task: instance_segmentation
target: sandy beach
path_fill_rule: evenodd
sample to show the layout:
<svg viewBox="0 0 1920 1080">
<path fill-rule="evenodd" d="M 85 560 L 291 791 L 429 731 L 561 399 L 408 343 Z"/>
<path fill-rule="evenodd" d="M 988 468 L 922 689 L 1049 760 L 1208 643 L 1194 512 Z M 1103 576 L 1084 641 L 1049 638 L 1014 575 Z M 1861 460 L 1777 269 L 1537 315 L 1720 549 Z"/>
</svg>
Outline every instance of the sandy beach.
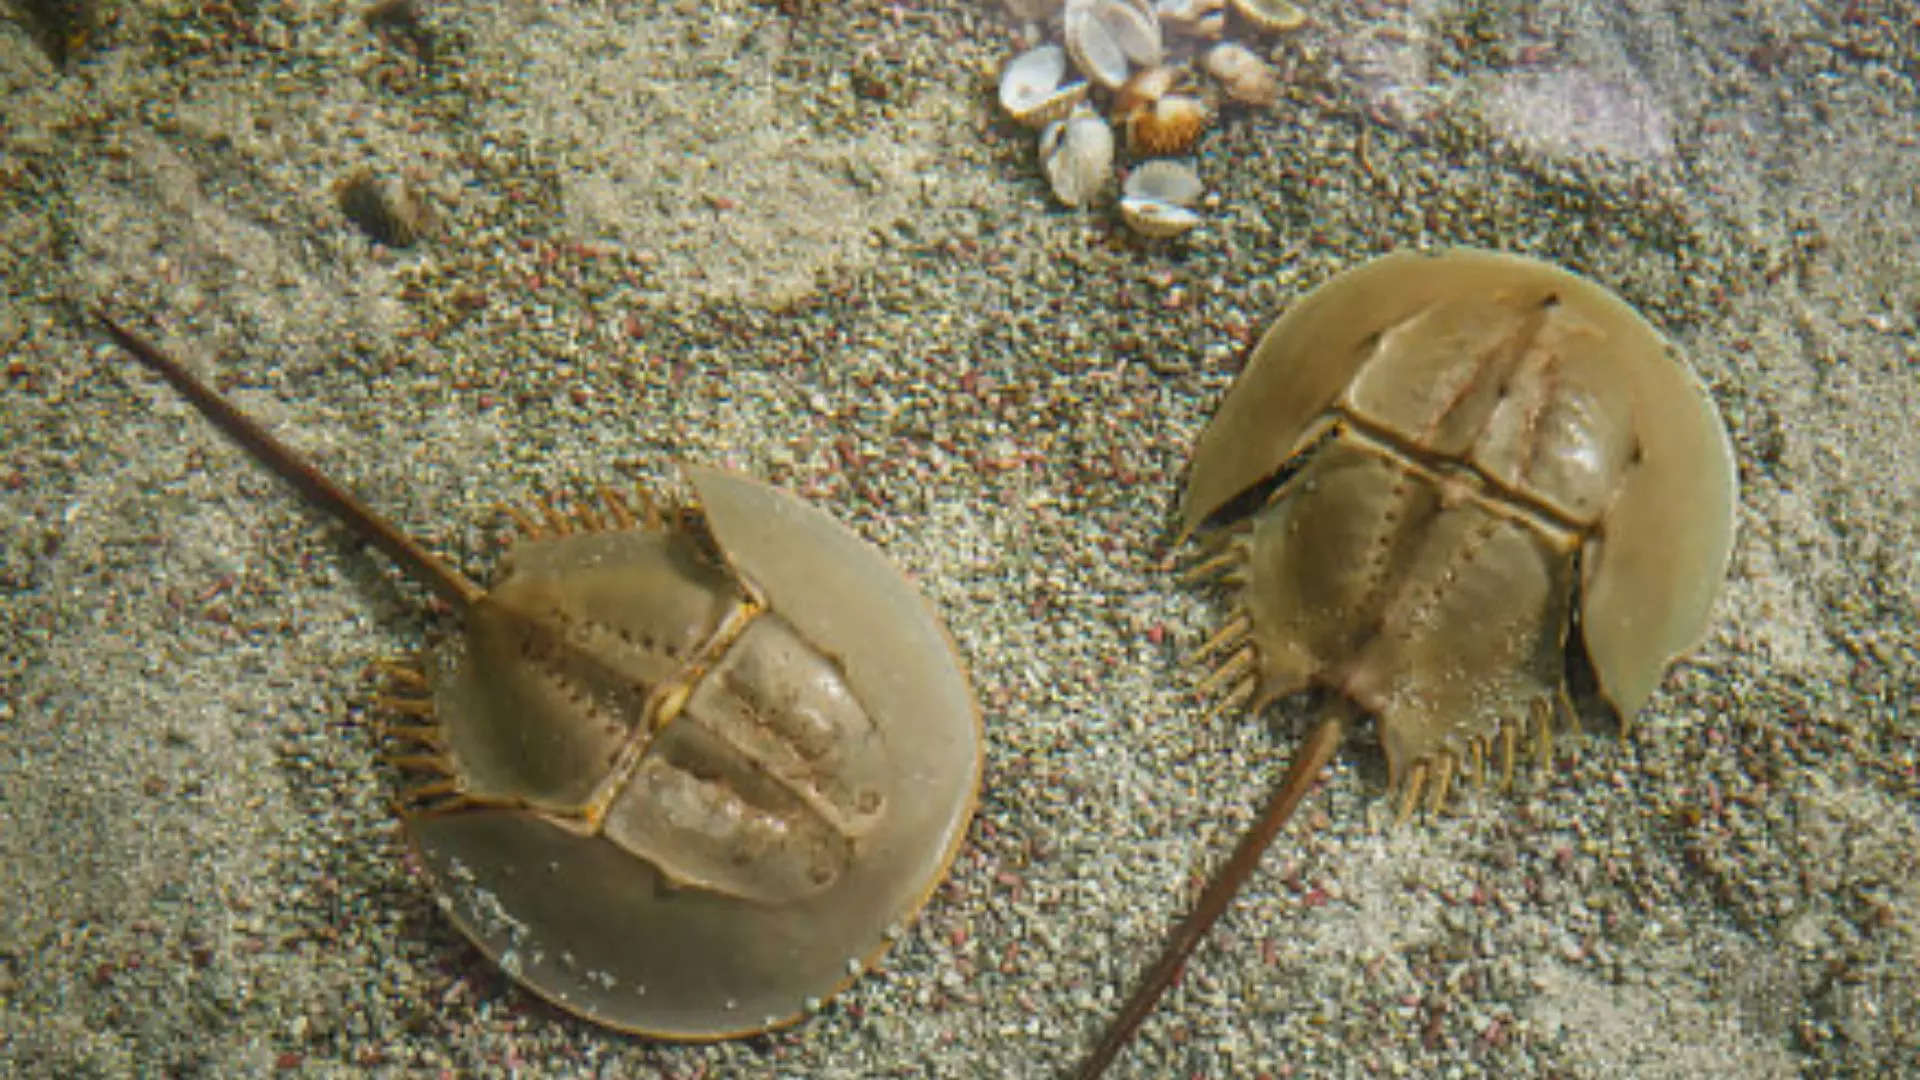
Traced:
<svg viewBox="0 0 1920 1080">
<path fill-rule="evenodd" d="M 1284 76 L 1278 105 L 1224 108 L 1191 157 L 1208 187 L 1200 229 L 1167 242 L 1132 237 L 1111 206 L 1063 210 L 993 91 L 999 65 L 1044 35 L 987 0 L 418 5 L 417 21 L 369 23 L 356 3 L 101 3 L 72 42 L 12 6 L 0 28 L 0 1072 L 11 1076 L 482 1075 L 653 1077 L 1047 1077 L 1074 1063 L 1252 816 L 1311 715 L 1302 701 L 1209 719 L 1188 654 L 1221 623 L 1222 598 L 1166 571 L 1189 450 L 1262 331 L 1293 299 L 1342 268 L 1396 248 L 1492 247 L 1551 259 L 1615 289 L 1680 347 L 1726 417 L 1741 481 L 1732 567 L 1704 642 L 1672 668 L 1625 738 L 1600 707 L 1512 792 L 1468 792 L 1448 814 L 1394 826 L 1377 742 L 1353 738 L 1112 1075 L 1128 1077 L 1785 1077 L 1920 1076 L 1920 162 L 1920 21 L 1910 3 L 1673 5 L 1645 1 L 1314 3 L 1306 28 L 1258 40 Z M 296 498 L 91 328 L 95 304 L 158 340 L 371 505 L 483 581 L 508 533 L 494 506 L 613 479 L 686 498 L 677 461 L 726 465 L 802 494 L 884 549 L 924 588 L 971 673 L 987 733 L 981 806 L 948 880 L 876 969 L 793 1028 L 710 1046 L 657 1043 L 600 1030 L 517 988 L 446 922 L 404 845 L 370 708 L 372 661 L 411 654 L 457 630 L 421 589 Z M 369 175 L 427 210 L 412 246 L 378 244 L 342 210 L 339 187 Z"/>
</svg>

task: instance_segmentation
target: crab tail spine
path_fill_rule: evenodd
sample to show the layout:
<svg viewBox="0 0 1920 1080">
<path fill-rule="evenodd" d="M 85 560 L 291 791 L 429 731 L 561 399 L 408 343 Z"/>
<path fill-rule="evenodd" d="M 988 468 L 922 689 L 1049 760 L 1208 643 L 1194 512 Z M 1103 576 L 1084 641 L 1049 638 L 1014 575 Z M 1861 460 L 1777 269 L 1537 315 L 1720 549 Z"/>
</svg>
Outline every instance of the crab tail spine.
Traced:
<svg viewBox="0 0 1920 1080">
<path fill-rule="evenodd" d="M 1323 717 L 1299 749 L 1256 822 L 1243 837 L 1228 860 L 1210 880 L 1194 908 L 1173 932 L 1159 957 L 1146 972 L 1094 1048 L 1073 1075 L 1080 1080 L 1092 1080 L 1103 1073 L 1173 981 L 1185 961 L 1256 868 L 1261 857 L 1343 741 L 1355 708 L 1343 698 L 1330 697 L 1323 707 Z"/>
<path fill-rule="evenodd" d="M 484 590 L 411 539 L 317 470 L 310 462 L 277 439 L 153 343 L 126 329 L 97 308 L 93 314 L 115 343 L 161 377 L 217 427 L 314 504 L 326 510 L 356 534 L 397 561 L 408 574 L 430 588 L 457 611 L 463 612 L 484 594 Z"/>
</svg>

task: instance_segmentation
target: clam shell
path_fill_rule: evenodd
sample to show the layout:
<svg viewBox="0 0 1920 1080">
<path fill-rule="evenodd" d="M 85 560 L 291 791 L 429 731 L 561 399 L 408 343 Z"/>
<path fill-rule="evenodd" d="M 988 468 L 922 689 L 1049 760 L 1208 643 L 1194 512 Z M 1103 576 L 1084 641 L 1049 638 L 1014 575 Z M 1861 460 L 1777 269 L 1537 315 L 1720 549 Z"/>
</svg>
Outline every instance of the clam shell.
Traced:
<svg viewBox="0 0 1920 1080">
<path fill-rule="evenodd" d="M 1067 52 L 1081 72 L 1090 79 L 1109 89 L 1117 88 L 1125 82 L 1132 66 L 1151 67 L 1160 64 L 1164 56 L 1160 25 L 1152 9 L 1135 0 L 1068 0 L 1063 19 L 1063 30 Z"/>
<path fill-rule="evenodd" d="M 1194 38 L 1218 39 L 1224 31 L 1226 0 L 1156 0 L 1153 10 L 1166 31 Z"/>
<path fill-rule="evenodd" d="M 1202 67 L 1221 83 L 1229 97 L 1243 103 L 1261 106 L 1273 105 L 1280 96 L 1279 71 L 1245 46 L 1234 42 L 1224 42 L 1209 49 L 1202 59 Z"/>
<path fill-rule="evenodd" d="M 1131 170 L 1123 186 L 1123 195 L 1129 198 L 1158 201 L 1184 207 L 1196 203 L 1204 191 L 1204 185 L 1195 170 L 1186 162 L 1168 159 L 1158 159 L 1145 162 Z"/>
<path fill-rule="evenodd" d="M 1089 84 L 1083 80 L 1061 85 L 1067 71 L 1067 57 L 1061 46 L 1049 44 L 1037 47 L 1011 60 L 1002 71 L 999 86 L 999 103 L 1011 118 L 1024 125 L 1037 128 L 1063 118 L 1087 95 Z"/>
<path fill-rule="evenodd" d="M 1122 122 L 1132 113 L 1149 107 L 1180 85 L 1186 73 L 1185 66 L 1157 66 L 1136 71 L 1114 94 L 1111 114 Z"/>
<path fill-rule="evenodd" d="M 1107 122 L 1085 105 L 1075 107 L 1066 119 L 1049 124 L 1039 138 L 1039 151 L 1043 169 L 1057 198 L 1068 207 L 1083 207 L 1098 194 L 1110 179 L 1114 157 L 1114 136 Z"/>
<path fill-rule="evenodd" d="M 1151 199 L 1121 198 L 1119 207 L 1122 218 L 1131 229 L 1142 236 L 1159 239 L 1180 235 L 1199 225 L 1203 220 L 1199 214 L 1187 208 Z"/>
<path fill-rule="evenodd" d="M 1203 222 L 1201 215 L 1189 208 L 1204 193 L 1204 185 L 1192 167 L 1183 161 L 1161 159 L 1143 163 L 1132 170 L 1126 178 L 1119 207 L 1122 218 L 1136 233 L 1152 238 L 1166 238 L 1186 232 Z"/>
<path fill-rule="evenodd" d="M 1124 118 L 1128 149 L 1138 155 L 1153 156 L 1183 153 L 1192 146 L 1209 121 L 1209 110 L 1199 98 L 1183 94 L 1168 94 L 1154 101 L 1150 107 L 1137 108 Z"/>
<path fill-rule="evenodd" d="M 1233 9 L 1248 22 L 1261 31 L 1270 32 L 1290 31 L 1305 24 L 1307 17 L 1305 11 L 1288 0 L 1231 0 Z"/>
</svg>

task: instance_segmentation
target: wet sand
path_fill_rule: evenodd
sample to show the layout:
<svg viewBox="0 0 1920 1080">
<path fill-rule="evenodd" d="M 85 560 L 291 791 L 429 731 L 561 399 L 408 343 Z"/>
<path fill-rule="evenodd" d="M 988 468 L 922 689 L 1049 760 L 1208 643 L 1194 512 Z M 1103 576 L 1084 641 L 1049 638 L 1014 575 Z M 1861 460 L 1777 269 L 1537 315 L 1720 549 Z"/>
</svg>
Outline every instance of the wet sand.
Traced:
<svg viewBox="0 0 1920 1080">
<path fill-rule="evenodd" d="M 1355 738 L 1116 1071 L 1116 1076 L 1885 1076 L 1920 1070 L 1920 719 L 1915 716 L 1920 569 L 1919 116 L 1920 29 L 1900 3 L 1682 18 L 1658 3 L 1547 3 L 1523 20 L 1424 3 L 1339 5 L 1288 41 L 1283 103 L 1228 112 L 1199 146 L 1208 225 L 1174 243 L 1138 243 L 1111 214 L 1054 207 L 1025 132 L 996 114 L 991 73 L 1027 39 L 995 4 L 426 5 L 425 38 L 371 29 L 341 6 L 292 0 L 223 16 L 207 5 L 124 5 L 57 70 L 21 23 L 0 23 L 0 644 L 0 1071 L 20 1076 L 494 1073 L 629 1076 L 1046 1076 L 1073 1062 L 1247 821 L 1310 713 L 1302 702 L 1206 721 L 1185 656 L 1221 619 L 1220 600 L 1163 572 L 1186 453 L 1261 329 L 1301 290 L 1379 251 L 1472 243 L 1550 257 L 1614 287 L 1681 345 L 1727 417 L 1743 484 L 1730 580 L 1704 644 L 1671 671 L 1627 738 L 1601 723 L 1508 795 L 1484 791 L 1431 823 L 1391 827 L 1378 746 Z M 483 578 L 504 535 L 492 505 L 614 476 L 680 492 L 676 459 L 731 465 L 805 494 L 884 548 L 924 586 L 972 671 L 987 728 L 986 790 L 952 876 L 875 973 L 791 1030 L 702 1047 L 612 1035 L 543 1005 L 489 966 L 441 917 L 405 854 L 367 709 L 369 660 L 412 652 L 450 632 L 416 587 L 299 502 L 85 325 L 94 303 L 153 334 L 375 506 Z M 362 168 L 412 184 L 438 221 L 413 249 L 376 246 L 340 212 L 332 187 Z"/>
</svg>

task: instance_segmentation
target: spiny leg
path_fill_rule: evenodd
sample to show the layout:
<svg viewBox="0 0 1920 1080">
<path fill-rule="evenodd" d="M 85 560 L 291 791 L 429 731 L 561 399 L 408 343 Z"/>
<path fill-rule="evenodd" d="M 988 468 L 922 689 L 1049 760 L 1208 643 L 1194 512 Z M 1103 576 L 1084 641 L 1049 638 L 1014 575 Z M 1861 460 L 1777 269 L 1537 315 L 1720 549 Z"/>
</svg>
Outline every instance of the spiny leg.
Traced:
<svg viewBox="0 0 1920 1080">
<path fill-rule="evenodd" d="M 426 724 L 393 724 L 381 719 L 378 723 L 380 738 L 394 736 L 419 741 L 437 741 L 437 727 L 433 723 L 435 712 L 430 681 L 416 660 L 375 660 L 369 664 L 368 672 L 383 681 L 384 686 L 371 696 L 371 704 L 379 711 L 413 719 L 424 720 Z"/>
<path fill-rule="evenodd" d="M 450 775 L 449 761 L 441 754 L 392 754 L 382 755 L 382 760 L 393 767 L 409 772 L 430 773 L 444 777 Z"/>
<path fill-rule="evenodd" d="M 618 529 L 631 530 L 637 527 L 637 523 L 627 505 L 614 490 L 602 484 L 596 484 L 597 492 L 607 508 Z"/>
<path fill-rule="evenodd" d="M 1428 774 L 1428 767 L 1425 759 L 1415 762 L 1409 769 L 1405 784 L 1401 791 L 1401 800 L 1395 816 L 1395 826 L 1401 825 L 1409 820 L 1419 800 L 1420 794 L 1427 780 Z"/>
<path fill-rule="evenodd" d="M 1251 633 L 1252 627 L 1251 615 L 1242 610 L 1228 620 L 1221 629 L 1195 649 L 1187 658 L 1188 663 L 1197 662 L 1218 651 L 1241 642 Z"/>
<path fill-rule="evenodd" d="M 406 722 L 393 722 L 381 717 L 377 722 L 378 737 L 384 743 L 400 743 L 399 747 L 383 748 L 379 760 L 407 774 L 424 774 L 425 779 L 403 788 L 392 802 L 402 812 L 418 811 L 426 804 L 452 796 L 465 797 L 441 727 L 437 721 L 431 682 L 418 662 L 382 660 L 371 663 L 370 670 L 385 680 L 386 690 L 373 695 L 372 704 L 381 712 L 404 717 Z"/>
<path fill-rule="evenodd" d="M 408 789 L 390 801 L 393 811 L 402 818 L 416 814 L 433 814 L 449 812 L 472 804 L 471 800 L 458 780 L 450 778 L 423 783 Z"/>
<path fill-rule="evenodd" d="M 384 711 L 400 715 L 431 720 L 434 715 L 434 706 L 431 697 L 401 696 L 386 694 L 375 694 L 372 699 L 373 704 Z M 386 725 L 390 731 L 393 725 Z"/>
<path fill-rule="evenodd" d="M 552 534 L 558 536 L 567 536 L 573 533 L 572 521 L 559 511 L 544 497 L 536 497 L 535 504 L 542 513 Z"/>
<path fill-rule="evenodd" d="M 1193 585 L 1217 578 L 1232 580 L 1232 574 L 1244 565 L 1244 556 L 1238 550 L 1229 549 L 1194 564 L 1181 571 L 1177 579 L 1183 585 Z"/>
<path fill-rule="evenodd" d="M 1251 702 L 1257 693 L 1259 682 L 1257 676 L 1249 675 L 1237 684 L 1214 704 L 1201 719 L 1200 723 L 1204 726 L 1223 716 L 1236 711 Z"/>
<path fill-rule="evenodd" d="M 1455 769 L 1455 758 L 1451 752 L 1444 750 L 1436 754 L 1434 784 L 1429 794 L 1427 809 L 1430 816 L 1436 814 L 1444 807 Z"/>
<path fill-rule="evenodd" d="M 1228 683 L 1237 684 L 1256 670 L 1258 663 L 1258 654 L 1250 644 L 1228 656 L 1217 668 L 1203 678 L 1196 687 L 1196 694 L 1205 697 Z"/>
<path fill-rule="evenodd" d="M 664 518 L 652 495 L 642 483 L 635 481 L 635 496 L 642 509 L 642 522 L 649 530 L 658 530 L 664 526 Z"/>
<path fill-rule="evenodd" d="M 1553 755 L 1553 722 L 1555 711 L 1550 703 L 1536 702 L 1531 710 L 1537 722 L 1536 742 L 1538 755 L 1538 767 L 1543 775 L 1550 772 Z"/>
<path fill-rule="evenodd" d="M 509 517 L 518 531 L 528 539 L 541 539 L 544 535 L 544 529 L 530 517 L 518 508 L 509 504 L 501 503 L 496 505 L 497 510 Z"/>
<path fill-rule="evenodd" d="M 429 681 L 419 665 L 413 661 L 399 660 L 377 660 L 370 664 L 371 670 L 388 681 L 388 686 L 413 691 L 424 691 L 429 689 Z"/>
<path fill-rule="evenodd" d="M 383 739 L 402 740 L 418 744 L 433 750 L 443 750 L 445 745 L 443 733 L 437 724 L 383 724 L 379 732 Z"/>
<path fill-rule="evenodd" d="M 593 532 L 605 531 L 605 524 L 591 500 L 583 500 L 576 504 L 574 509 L 575 515 L 588 531 Z"/>
<path fill-rule="evenodd" d="M 1501 788 L 1503 792 L 1510 792 L 1512 788 L 1519 733 L 1517 724 L 1509 721 L 1502 724 L 1501 731 L 1502 746 L 1501 751 Z"/>
<path fill-rule="evenodd" d="M 391 801 L 403 814 L 429 809 L 446 810 L 468 802 L 465 785 L 456 772 L 452 762 L 443 749 L 428 753 L 388 753 L 381 756 L 387 765 L 403 772 L 421 777 L 417 782 L 410 780 Z"/>
</svg>

